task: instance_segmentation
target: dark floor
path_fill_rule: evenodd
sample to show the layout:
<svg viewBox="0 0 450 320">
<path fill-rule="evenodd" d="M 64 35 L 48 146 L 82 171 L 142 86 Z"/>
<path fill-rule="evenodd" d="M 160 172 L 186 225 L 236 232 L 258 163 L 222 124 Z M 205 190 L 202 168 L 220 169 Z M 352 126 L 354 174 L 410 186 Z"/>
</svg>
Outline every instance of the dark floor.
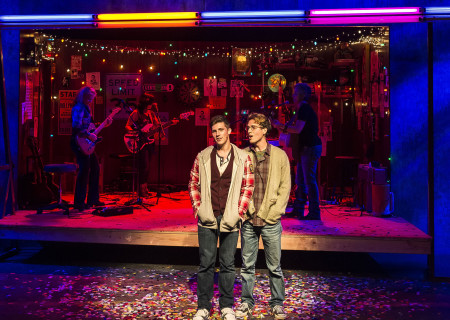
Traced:
<svg viewBox="0 0 450 320">
<path fill-rule="evenodd" d="M 196 276 L 198 253 L 196 248 L 149 247 L 89 244 L 20 242 L 11 242 L 3 240 L 0 244 L 4 251 L 12 247 L 20 248 L 17 253 L 0 261 L 0 319 L 191 319 L 196 307 Z M 403 255 L 373 255 L 358 253 L 299 252 L 283 251 L 282 265 L 285 274 L 286 290 L 285 308 L 291 319 L 450 319 L 450 282 L 431 282 L 424 280 L 425 268 L 423 256 Z M 257 302 L 254 313 L 255 319 L 270 319 L 267 302 L 270 297 L 269 280 L 264 264 L 264 254 L 260 251 L 257 268 L 257 284 L 254 291 Z M 239 297 L 241 289 L 239 271 L 235 286 L 235 296 Z M 215 292 L 215 309 L 211 319 L 220 319 L 217 309 L 218 292 Z M 236 265 L 240 268 L 240 250 L 236 255 Z"/>
</svg>

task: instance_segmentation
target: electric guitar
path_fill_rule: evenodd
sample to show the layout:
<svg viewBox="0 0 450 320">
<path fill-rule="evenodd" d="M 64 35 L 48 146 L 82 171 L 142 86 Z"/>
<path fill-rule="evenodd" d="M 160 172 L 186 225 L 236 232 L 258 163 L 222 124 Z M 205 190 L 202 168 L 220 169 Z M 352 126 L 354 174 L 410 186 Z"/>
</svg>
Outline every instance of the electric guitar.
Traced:
<svg viewBox="0 0 450 320">
<path fill-rule="evenodd" d="M 77 143 L 80 148 L 81 151 L 86 155 L 90 155 L 94 152 L 96 144 L 102 140 L 98 135 L 103 128 L 107 125 L 108 121 L 109 121 L 113 120 L 114 116 L 122 110 L 121 106 L 114 109 L 113 109 L 110 115 L 96 128 L 94 124 L 92 123 L 91 122 L 87 131 L 90 133 L 94 133 L 97 137 L 96 141 L 91 141 L 89 138 L 85 137 L 77 136 L 76 139 Z"/>
<path fill-rule="evenodd" d="M 190 115 L 194 115 L 194 111 L 188 111 L 190 112 L 181 113 L 179 117 L 167 122 L 157 126 L 151 126 L 147 125 L 143 127 L 140 131 L 131 131 L 127 132 L 124 136 L 124 141 L 127 148 L 131 153 L 136 153 L 140 151 L 145 145 L 154 143 L 155 141 L 154 136 L 162 130 L 171 126 L 177 124 L 180 119 L 188 119 Z"/>
</svg>

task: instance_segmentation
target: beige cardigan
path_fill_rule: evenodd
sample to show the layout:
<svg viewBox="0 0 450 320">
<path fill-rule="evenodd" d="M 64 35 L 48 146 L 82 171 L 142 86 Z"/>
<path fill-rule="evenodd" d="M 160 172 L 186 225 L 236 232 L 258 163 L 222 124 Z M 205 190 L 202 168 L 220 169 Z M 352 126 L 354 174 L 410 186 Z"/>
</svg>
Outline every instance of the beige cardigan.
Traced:
<svg viewBox="0 0 450 320">
<path fill-rule="evenodd" d="M 229 190 L 226 204 L 223 216 L 220 223 L 220 232 L 228 232 L 237 231 L 240 225 L 239 203 L 241 187 L 244 174 L 244 163 L 248 157 L 248 153 L 231 143 L 234 153 L 234 157 L 232 173 L 232 178 Z M 207 228 L 216 229 L 218 228 L 216 219 L 213 212 L 211 197 L 211 153 L 214 147 L 210 146 L 199 153 L 199 179 L 200 185 L 201 203 L 197 213 L 202 226 Z"/>
<path fill-rule="evenodd" d="M 257 215 L 259 217 L 269 224 L 275 224 L 285 212 L 289 199 L 291 188 L 291 182 L 290 165 L 288 157 L 284 150 L 274 146 L 271 146 L 268 179 L 263 201 Z M 249 205 L 249 208 L 246 219 L 250 219 L 256 209 L 252 200 Z M 253 153 L 249 148 L 244 149 L 251 154 L 253 163 L 257 163 Z"/>
</svg>

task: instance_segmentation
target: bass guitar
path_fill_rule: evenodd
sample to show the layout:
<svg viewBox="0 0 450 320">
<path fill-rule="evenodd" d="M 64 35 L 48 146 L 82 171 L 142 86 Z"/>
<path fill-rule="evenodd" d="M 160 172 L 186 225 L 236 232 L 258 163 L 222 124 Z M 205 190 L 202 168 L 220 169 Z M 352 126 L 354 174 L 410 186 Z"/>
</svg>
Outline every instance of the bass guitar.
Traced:
<svg viewBox="0 0 450 320">
<path fill-rule="evenodd" d="M 110 115 L 96 128 L 94 124 L 92 123 L 91 122 L 87 131 L 90 133 L 94 133 L 97 137 L 96 141 L 91 141 L 90 139 L 86 137 L 78 136 L 76 138 L 77 143 L 80 148 L 81 151 L 86 155 L 90 155 L 94 152 L 96 144 L 102 140 L 98 135 L 102 129 L 106 126 L 108 122 L 113 120 L 114 116 L 122 110 L 121 106 L 114 109 L 113 109 Z"/>
<path fill-rule="evenodd" d="M 140 131 L 131 131 L 127 132 L 124 136 L 124 141 L 127 148 L 131 153 L 136 153 L 140 151 L 145 145 L 154 143 L 155 141 L 154 136 L 162 130 L 171 126 L 177 124 L 180 119 L 188 120 L 189 116 L 195 115 L 193 111 L 188 111 L 190 112 L 181 113 L 179 117 L 167 122 L 157 126 L 149 125 L 144 126 Z"/>
</svg>

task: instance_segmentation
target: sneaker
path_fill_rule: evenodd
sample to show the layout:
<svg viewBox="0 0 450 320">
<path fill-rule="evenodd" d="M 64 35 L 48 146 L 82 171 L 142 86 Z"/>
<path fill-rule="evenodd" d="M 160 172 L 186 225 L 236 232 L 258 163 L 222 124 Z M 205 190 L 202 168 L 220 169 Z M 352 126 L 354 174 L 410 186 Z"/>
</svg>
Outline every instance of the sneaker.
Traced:
<svg viewBox="0 0 450 320">
<path fill-rule="evenodd" d="M 205 320 L 209 319 L 209 316 L 210 312 L 206 309 L 198 309 L 196 313 L 193 318 L 193 320 Z"/>
<path fill-rule="evenodd" d="M 234 312 L 232 308 L 223 308 L 221 311 L 222 319 L 225 320 L 236 320 L 235 312 Z"/>
<path fill-rule="evenodd" d="M 275 305 L 272 309 L 272 313 L 275 319 L 285 319 L 287 318 L 287 314 L 285 312 L 283 308 L 283 306 L 279 305 Z"/>
<path fill-rule="evenodd" d="M 248 317 L 252 316 L 252 308 L 250 308 L 248 304 L 244 302 L 245 303 L 241 303 L 240 305 L 236 310 L 236 317 L 242 318 L 244 317 Z"/>
</svg>

